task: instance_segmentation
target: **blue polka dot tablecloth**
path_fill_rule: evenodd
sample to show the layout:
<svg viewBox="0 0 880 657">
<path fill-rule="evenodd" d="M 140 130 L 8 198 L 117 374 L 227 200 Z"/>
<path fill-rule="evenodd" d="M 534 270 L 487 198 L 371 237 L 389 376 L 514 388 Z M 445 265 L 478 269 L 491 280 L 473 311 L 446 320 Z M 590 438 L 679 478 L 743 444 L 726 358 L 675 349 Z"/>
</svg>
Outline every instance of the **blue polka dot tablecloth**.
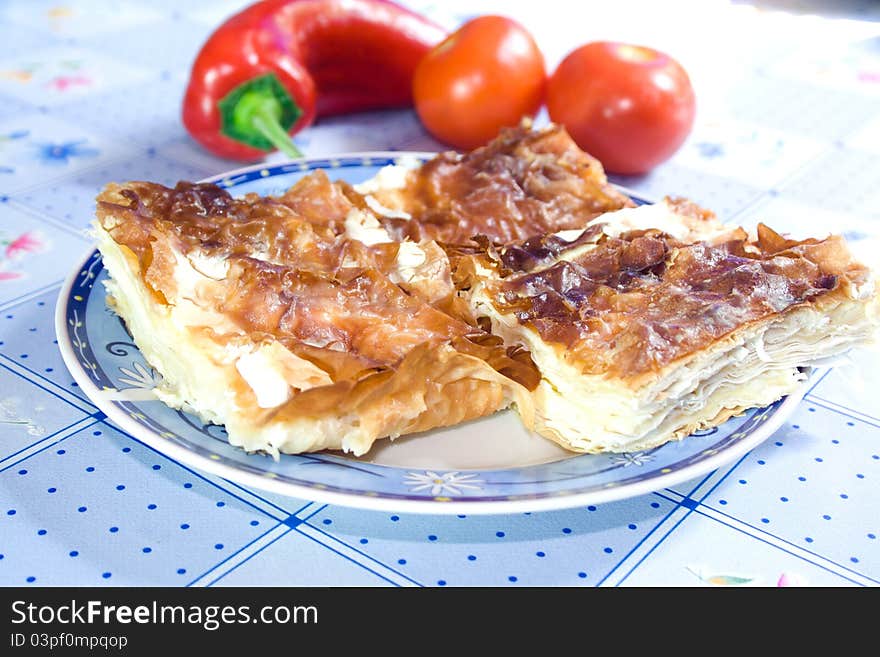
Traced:
<svg viewBox="0 0 880 657">
<path fill-rule="evenodd" d="M 880 578 L 880 355 L 866 350 L 818 379 L 795 412 L 773 436 L 739 459 L 693 481 L 621 501 L 563 510 L 488 516 L 424 515 L 360 510 L 266 493 L 179 464 L 114 426 L 73 383 L 56 346 L 52 314 L 63 280 L 90 246 L 86 232 L 97 191 L 108 181 L 143 179 L 167 183 L 205 178 L 237 166 L 210 156 L 190 140 L 179 122 L 180 101 L 192 59 L 211 28 L 242 6 L 242 2 L 146 0 L 11 0 L 0 5 L 0 374 L 0 584 L 7 586 L 260 586 L 876 586 Z M 724 219 L 749 226 L 760 220 L 785 231 L 844 233 L 862 257 L 877 261 L 880 211 L 880 6 L 871 2 L 560 2 L 520 3 L 411 1 L 407 3 L 451 29 L 476 14 L 507 13 L 530 28 L 552 66 L 577 45 L 597 38 L 642 43 L 670 52 L 688 68 L 698 93 L 699 111 L 693 133 L 676 156 L 645 177 L 615 180 L 647 196 L 684 195 L 716 211 Z M 409 110 L 346 116 L 319 122 L 295 140 L 312 157 L 367 150 L 439 150 Z"/>
</svg>

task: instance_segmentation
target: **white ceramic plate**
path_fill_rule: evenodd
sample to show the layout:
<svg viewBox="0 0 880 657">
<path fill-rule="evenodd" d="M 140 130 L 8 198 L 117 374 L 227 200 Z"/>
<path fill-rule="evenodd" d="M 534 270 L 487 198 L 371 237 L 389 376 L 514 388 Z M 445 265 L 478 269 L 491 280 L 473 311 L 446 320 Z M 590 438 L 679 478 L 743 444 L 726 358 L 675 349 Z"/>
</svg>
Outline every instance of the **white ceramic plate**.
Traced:
<svg viewBox="0 0 880 657">
<path fill-rule="evenodd" d="M 379 441 L 366 458 L 353 458 L 334 453 L 284 455 L 277 461 L 263 455 L 250 455 L 228 444 L 223 427 L 204 424 L 193 416 L 172 409 L 155 399 L 150 391 L 158 377 L 134 345 L 121 320 L 107 308 L 102 282 L 106 277 L 98 251 L 91 251 L 69 276 L 61 292 L 56 309 L 56 331 L 62 355 L 75 380 L 100 409 L 123 430 L 173 459 L 246 485 L 311 500 L 372 509 L 430 513 L 504 513 L 554 509 L 597 503 L 643 494 L 701 476 L 737 458 L 771 436 L 801 401 L 796 394 L 763 409 L 755 409 L 716 428 L 648 451 L 610 455 L 574 455 L 525 430 L 513 412 L 504 412 L 465 424 L 391 441 Z M 237 195 L 249 192 L 272 194 L 282 193 L 308 171 L 326 168 L 329 176 L 355 183 L 371 178 L 380 168 L 404 157 L 424 159 L 431 153 L 353 153 L 329 159 L 307 159 L 286 164 L 245 168 L 208 180 L 228 188 Z"/>
</svg>

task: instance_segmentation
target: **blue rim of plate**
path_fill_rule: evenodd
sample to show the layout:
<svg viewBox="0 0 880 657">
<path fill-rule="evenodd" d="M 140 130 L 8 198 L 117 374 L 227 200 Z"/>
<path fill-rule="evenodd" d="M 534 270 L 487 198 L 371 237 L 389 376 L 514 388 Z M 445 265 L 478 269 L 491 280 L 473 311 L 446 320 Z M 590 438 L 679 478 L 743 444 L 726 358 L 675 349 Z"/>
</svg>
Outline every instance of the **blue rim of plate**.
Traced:
<svg viewBox="0 0 880 657">
<path fill-rule="evenodd" d="M 100 283 L 106 275 L 99 253 L 93 248 L 65 280 L 56 306 L 55 325 L 60 351 L 69 370 L 84 393 L 122 430 L 172 459 L 238 483 L 307 500 L 375 510 L 441 514 L 496 514 L 560 509 L 611 501 L 645 494 L 696 478 L 738 458 L 771 436 L 798 405 L 807 387 L 762 409 L 753 409 L 719 427 L 649 450 L 627 454 L 579 455 L 551 463 L 493 470 L 459 470 L 407 468 L 375 464 L 328 453 L 282 455 L 278 461 L 262 455 L 250 455 L 226 442 L 224 429 L 170 408 L 155 399 L 142 399 L 137 394 L 148 387 L 154 373 L 128 335 L 122 322 L 107 307 Z M 308 158 L 272 165 L 254 165 L 203 180 L 239 192 L 247 192 L 249 183 L 278 184 L 274 194 L 287 188 L 300 176 L 316 169 L 332 170 L 340 177 L 368 178 L 383 166 L 398 163 L 401 158 L 424 160 L 436 154 L 422 152 L 364 152 L 325 158 Z M 623 190 L 640 202 L 648 202 L 629 190 Z M 123 398 L 110 398 L 118 392 Z"/>
</svg>

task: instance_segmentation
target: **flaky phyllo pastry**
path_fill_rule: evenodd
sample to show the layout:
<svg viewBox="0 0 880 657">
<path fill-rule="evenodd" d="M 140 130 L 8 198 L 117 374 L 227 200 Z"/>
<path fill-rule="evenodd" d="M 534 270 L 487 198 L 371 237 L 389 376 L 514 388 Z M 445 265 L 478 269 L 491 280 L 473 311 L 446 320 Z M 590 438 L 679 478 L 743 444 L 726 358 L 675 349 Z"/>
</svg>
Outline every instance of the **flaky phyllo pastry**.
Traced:
<svg viewBox="0 0 880 657">
<path fill-rule="evenodd" d="M 869 341 L 878 332 L 878 296 L 868 269 L 854 261 L 841 237 L 793 242 L 762 225 L 754 236 L 719 222 L 712 214 L 680 199 L 639 207 L 607 183 L 599 162 L 578 150 L 563 129 L 519 127 L 467 155 L 447 153 L 411 170 L 391 168 L 356 188 L 315 171 L 280 197 L 234 197 L 214 185 L 181 183 L 173 190 L 147 181 L 108 186 L 99 196 L 95 232 L 110 279 L 106 284 L 110 305 L 123 319 L 146 360 L 164 376 L 156 393 L 164 403 L 226 426 L 231 444 L 273 455 L 331 449 L 363 455 L 376 440 L 452 425 L 514 407 L 528 427 L 576 452 L 643 450 L 715 425 L 749 408 L 769 404 L 799 387 L 806 366 Z"/>
<path fill-rule="evenodd" d="M 727 229 L 713 221 L 695 221 L 690 208 L 667 202 L 601 215 L 584 230 L 545 236 L 498 248 L 490 245 L 460 267 L 472 312 L 494 334 L 529 351 L 543 377 L 533 392 L 535 431 L 572 450 L 593 453 L 643 450 L 718 424 L 749 408 L 765 406 L 796 390 L 806 376 L 805 367 L 871 340 L 877 332 L 880 303 L 868 270 L 854 261 L 841 237 L 790 241 L 761 224 L 751 239 L 743 229 Z"/>
<path fill-rule="evenodd" d="M 361 455 L 378 439 L 449 425 L 490 414 L 515 402 L 523 414 L 530 415 L 527 388 L 537 383 L 537 373 L 528 356 L 517 348 L 506 349 L 499 339 L 457 318 L 448 259 L 435 242 L 363 242 L 334 232 L 334 224 L 354 226 L 364 240 L 376 226 L 321 176 L 301 186 L 324 214 L 324 225 L 309 222 L 297 192 L 288 194 L 288 203 L 251 196 L 238 200 L 213 185 L 179 184 L 174 190 L 146 182 L 109 186 L 99 195 L 97 233 L 104 264 L 113 278 L 106 284 L 112 308 L 121 316 L 147 361 L 161 373 L 165 382 L 155 391 L 165 404 L 196 413 L 206 421 L 225 424 L 232 445 L 273 454 L 338 449 Z"/>
</svg>

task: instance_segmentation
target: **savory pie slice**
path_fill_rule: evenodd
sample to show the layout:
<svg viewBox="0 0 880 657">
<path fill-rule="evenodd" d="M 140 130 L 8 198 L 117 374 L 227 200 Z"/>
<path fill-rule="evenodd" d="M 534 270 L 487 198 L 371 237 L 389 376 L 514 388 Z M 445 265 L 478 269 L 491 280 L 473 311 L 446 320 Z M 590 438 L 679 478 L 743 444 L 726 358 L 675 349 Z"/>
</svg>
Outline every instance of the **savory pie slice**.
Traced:
<svg viewBox="0 0 880 657">
<path fill-rule="evenodd" d="M 391 235 L 397 239 L 431 239 L 447 244 L 471 244 L 473 236 L 480 235 L 496 243 L 507 243 L 562 230 L 582 228 L 590 219 L 602 213 L 634 205 L 632 201 L 608 182 L 600 162 L 581 150 L 561 126 L 553 125 L 534 130 L 528 121 L 517 127 L 505 129 L 489 144 L 464 154 L 445 152 L 408 171 L 391 168 L 383 171 L 374 179 L 356 187 L 357 191 L 365 195 Z"/>
<path fill-rule="evenodd" d="M 249 195 L 237 200 L 215 185 L 180 183 L 173 190 L 147 181 L 108 185 L 98 197 L 95 233 L 110 279 L 106 284 L 110 304 L 123 319 L 145 358 L 165 379 L 156 392 L 165 404 L 197 413 L 204 421 L 225 424 L 231 444 L 273 455 L 337 448 L 360 456 L 377 439 L 421 431 L 486 415 L 515 403 L 529 417 L 527 386 L 537 384 L 537 374 L 528 355 L 450 314 L 455 298 L 447 257 L 433 241 L 390 241 L 376 220 L 318 177 L 280 200 Z"/>
<path fill-rule="evenodd" d="M 180 183 L 173 190 L 147 181 L 108 185 L 98 198 L 95 234 L 111 279 L 106 283 L 110 304 L 123 319 L 145 357 L 165 378 L 156 392 L 163 402 L 226 426 L 231 444 L 272 454 L 339 449 L 361 456 L 376 440 L 453 424 L 515 405 L 527 426 L 578 453 L 647 449 L 718 424 L 750 407 L 764 406 L 795 390 L 809 365 L 877 336 L 880 300 L 869 270 L 854 260 L 840 237 L 791 241 L 762 225 L 753 236 L 681 198 L 639 207 L 608 183 L 599 162 L 582 152 L 558 125 L 535 131 L 526 123 L 468 154 L 443 153 L 421 166 L 384 168 L 374 180 L 353 186 L 314 171 L 280 196 L 235 198 L 215 185 Z"/>
<path fill-rule="evenodd" d="M 876 336 L 880 322 L 880 299 L 869 271 L 853 259 L 841 237 L 790 241 L 761 224 L 752 238 L 743 229 L 729 228 L 687 204 L 665 201 L 657 205 L 623 209 L 594 218 L 586 229 L 548 235 L 501 247 L 484 243 L 483 253 L 460 259 L 460 276 L 472 313 L 508 345 L 527 348 L 541 372 L 541 381 L 533 393 L 535 431 L 574 451 L 593 453 L 643 450 L 718 424 L 748 408 L 765 406 L 794 391 L 805 377 L 802 368 L 830 356 L 837 355 Z"/>
</svg>

